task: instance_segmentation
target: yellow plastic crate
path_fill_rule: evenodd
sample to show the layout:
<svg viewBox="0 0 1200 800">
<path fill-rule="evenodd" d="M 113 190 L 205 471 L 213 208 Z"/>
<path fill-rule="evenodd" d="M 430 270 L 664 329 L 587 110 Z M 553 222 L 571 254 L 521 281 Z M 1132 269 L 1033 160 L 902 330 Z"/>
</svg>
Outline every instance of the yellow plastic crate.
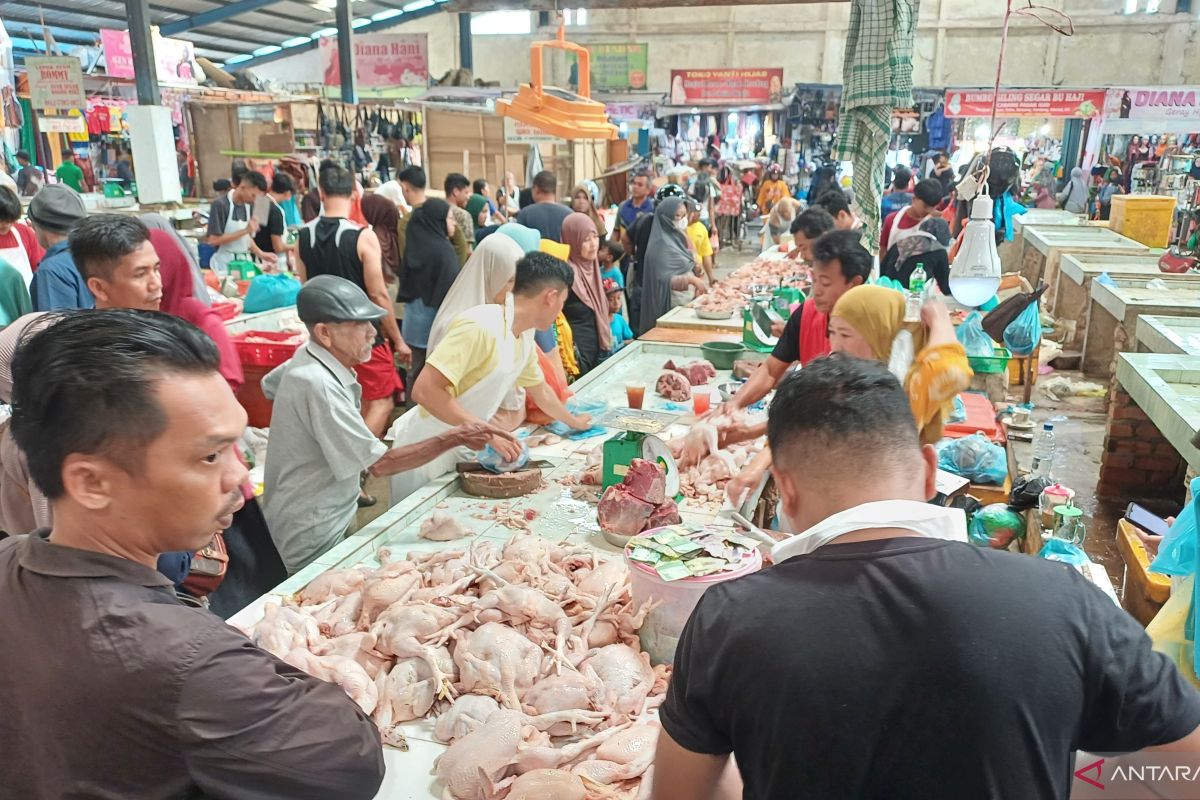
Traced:
<svg viewBox="0 0 1200 800">
<path fill-rule="evenodd" d="M 1110 228 L 1114 231 L 1149 247 L 1160 248 L 1168 246 L 1176 199 L 1172 197 L 1149 195 L 1117 195 L 1112 198 L 1110 221 Z"/>
</svg>

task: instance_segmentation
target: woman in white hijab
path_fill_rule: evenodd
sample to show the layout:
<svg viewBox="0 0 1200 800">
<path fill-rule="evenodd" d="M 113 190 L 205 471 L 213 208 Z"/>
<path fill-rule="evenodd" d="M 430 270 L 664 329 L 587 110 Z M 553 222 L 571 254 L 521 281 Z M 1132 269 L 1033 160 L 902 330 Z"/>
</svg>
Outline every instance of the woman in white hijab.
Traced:
<svg viewBox="0 0 1200 800">
<path fill-rule="evenodd" d="M 504 235 L 493 235 L 487 237 L 477 246 L 453 283 L 434 320 L 428 340 L 427 352 L 433 353 L 455 319 L 466 310 L 485 304 L 506 305 L 511 302 L 511 291 L 515 283 L 516 265 L 526 252 L 514 239 Z M 525 391 L 515 386 L 505 397 L 491 423 L 506 430 L 513 430 L 525 421 L 526 412 Z M 529 331 L 522 335 L 532 341 L 533 332 Z"/>
<path fill-rule="evenodd" d="M 456 317 L 467 309 L 486 304 L 503 305 L 515 282 L 516 264 L 525 254 L 521 247 L 512 239 L 506 236 L 489 236 L 482 241 L 462 268 L 443 301 L 434 319 L 428 341 L 428 352 L 432 352 L 443 337 Z"/>
</svg>

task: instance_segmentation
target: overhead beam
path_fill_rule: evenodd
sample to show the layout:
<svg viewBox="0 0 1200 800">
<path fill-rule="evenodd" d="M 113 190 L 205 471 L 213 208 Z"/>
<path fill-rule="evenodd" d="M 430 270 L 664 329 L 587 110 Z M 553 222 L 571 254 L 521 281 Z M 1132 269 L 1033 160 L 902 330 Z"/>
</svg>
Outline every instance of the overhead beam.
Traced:
<svg viewBox="0 0 1200 800">
<path fill-rule="evenodd" d="M 556 12 L 564 6 L 561 0 L 531 0 L 518 4 L 508 0 L 452 0 L 446 9 L 452 12 L 479 12 L 512 9 Z M 681 7 L 717 7 L 741 5 L 737 0 L 590 0 L 586 4 L 587 10 Z M 753 3 L 762 5 L 831 2 L 847 2 L 851 0 L 753 0 Z"/>
<path fill-rule="evenodd" d="M 164 36 L 172 36 L 189 30 L 229 19 L 236 16 L 262 9 L 280 2 L 280 0 L 238 0 L 238 1 L 189 17 L 175 21 L 159 24 L 159 31 Z"/>
<path fill-rule="evenodd" d="M 443 2 L 396 16 L 370 23 L 354 30 L 358 34 L 375 32 L 396 27 L 405 23 L 445 12 L 445 3 Z M 316 48 L 319 44 L 319 39 L 313 39 L 308 42 L 286 48 L 276 52 L 230 64 L 225 68 L 237 71 L 284 58 Z"/>
</svg>

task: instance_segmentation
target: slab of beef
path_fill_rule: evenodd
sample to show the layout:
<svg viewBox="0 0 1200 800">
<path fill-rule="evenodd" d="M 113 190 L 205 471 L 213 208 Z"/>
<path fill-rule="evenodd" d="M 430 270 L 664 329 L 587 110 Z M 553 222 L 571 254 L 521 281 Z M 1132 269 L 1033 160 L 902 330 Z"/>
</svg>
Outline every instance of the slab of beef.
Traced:
<svg viewBox="0 0 1200 800">
<path fill-rule="evenodd" d="M 609 487 L 599 502 L 597 512 L 599 524 L 603 530 L 623 536 L 634 536 L 642 531 L 651 515 L 655 510 L 655 506 L 640 499 L 629 493 L 626 486 L 620 484 Z"/>
<path fill-rule="evenodd" d="M 673 499 L 669 499 L 655 508 L 646 524 L 646 529 L 652 529 L 669 525 L 681 524 L 682 520 L 675 502 Z"/>
<path fill-rule="evenodd" d="M 691 385 L 687 378 L 675 371 L 665 371 L 658 378 L 656 382 L 656 391 L 660 396 L 675 402 L 685 402 L 691 398 Z"/>
<path fill-rule="evenodd" d="M 683 364 L 677 364 L 672 360 L 668 360 L 663 366 L 664 370 L 678 373 L 687 378 L 691 386 L 705 385 L 711 379 L 716 377 L 716 368 L 706 360 L 697 360 Z"/>
<path fill-rule="evenodd" d="M 628 492 L 637 498 L 653 505 L 658 505 L 666 501 L 665 488 L 665 473 L 654 463 L 635 458 L 631 462 L 628 471 L 623 480 L 623 484 Z"/>
</svg>

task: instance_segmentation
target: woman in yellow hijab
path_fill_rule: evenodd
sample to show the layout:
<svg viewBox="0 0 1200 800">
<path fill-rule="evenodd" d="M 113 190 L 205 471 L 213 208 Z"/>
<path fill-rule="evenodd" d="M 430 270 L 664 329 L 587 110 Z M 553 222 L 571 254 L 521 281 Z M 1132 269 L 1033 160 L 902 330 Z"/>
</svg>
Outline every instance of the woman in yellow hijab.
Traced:
<svg viewBox="0 0 1200 800">
<path fill-rule="evenodd" d="M 901 292 L 880 286 L 858 286 L 845 293 L 837 302 L 830 316 L 830 342 L 833 351 L 889 363 L 893 361 L 893 346 L 902 331 L 907 331 L 911 337 L 913 355 L 903 374 L 903 382 L 924 445 L 935 443 L 941 436 L 947 408 L 957 394 L 969 387 L 972 375 L 963 346 L 957 341 L 949 314 L 944 304 L 937 300 L 926 302 L 922 308 L 920 323 L 905 323 L 905 297 Z"/>
</svg>

